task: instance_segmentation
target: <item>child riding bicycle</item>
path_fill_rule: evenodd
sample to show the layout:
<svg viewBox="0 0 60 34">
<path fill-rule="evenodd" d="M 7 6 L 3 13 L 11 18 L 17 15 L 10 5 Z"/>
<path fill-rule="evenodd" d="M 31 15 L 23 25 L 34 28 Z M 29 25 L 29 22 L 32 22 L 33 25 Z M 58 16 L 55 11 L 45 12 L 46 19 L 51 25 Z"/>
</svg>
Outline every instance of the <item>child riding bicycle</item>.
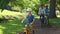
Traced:
<svg viewBox="0 0 60 34">
<path fill-rule="evenodd" d="M 24 20 L 28 19 L 28 21 L 26 25 L 25 26 L 26 29 L 25 30 L 26 34 L 29 34 L 31 32 L 29 31 L 31 26 L 34 22 L 34 15 L 32 15 L 32 9 L 30 8 L 27 9 L 28 15 L 27 14 L 26 18 L 23 19 L 22 22 L 23 24 Z"/>
</svg>

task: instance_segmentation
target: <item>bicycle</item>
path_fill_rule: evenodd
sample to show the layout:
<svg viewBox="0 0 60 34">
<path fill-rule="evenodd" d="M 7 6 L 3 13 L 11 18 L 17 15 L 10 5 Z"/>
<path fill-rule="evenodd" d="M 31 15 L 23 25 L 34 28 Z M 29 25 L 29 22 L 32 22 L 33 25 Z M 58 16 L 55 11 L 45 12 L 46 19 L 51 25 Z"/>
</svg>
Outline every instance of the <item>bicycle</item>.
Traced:
<svg viewBox="0 0 60 34">
<path fill-rule="evenodd" d="M 48 26 L 49 24 L 49 14 L 45 14 L 47 15 L 43 15 L 40 17 L 41 25 L 42 26 Z"/>
</svg>

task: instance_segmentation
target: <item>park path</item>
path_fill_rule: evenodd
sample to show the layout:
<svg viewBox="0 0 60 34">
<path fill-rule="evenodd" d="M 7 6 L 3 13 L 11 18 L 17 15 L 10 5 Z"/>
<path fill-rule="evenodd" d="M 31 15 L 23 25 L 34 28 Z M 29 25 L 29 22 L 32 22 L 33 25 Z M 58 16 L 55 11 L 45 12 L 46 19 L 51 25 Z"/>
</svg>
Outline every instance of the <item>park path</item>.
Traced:
<svg viewBox="0 0 60 34">
<path fill-rule="evenodd" d="M 41 27 L 41 23 L 39 19 L 36 19 L 33 25 L 32 30 L 34 30 L 34 34 L 60 34 L 60 28 L 56 27 Z"/>
</svg>

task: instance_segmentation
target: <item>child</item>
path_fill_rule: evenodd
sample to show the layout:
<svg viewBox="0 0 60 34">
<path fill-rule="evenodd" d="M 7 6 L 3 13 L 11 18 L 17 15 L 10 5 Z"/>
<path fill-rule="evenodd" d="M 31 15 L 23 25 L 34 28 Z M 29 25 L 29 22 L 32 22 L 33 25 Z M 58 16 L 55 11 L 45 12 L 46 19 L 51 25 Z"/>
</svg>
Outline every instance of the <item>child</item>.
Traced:
<svg viewBox="0 0 60 34">
<path fill-rule="evenodd" d="M 26 29 L 25 31 L 29 30 L 30 24 L 31 26 L 34 22 L 34 15 L 32 15 L 32 9 L 30 8 L 27 9 L 28 15 L 27 14 L 26 18 L 23 19 L 22 22 L 23 24 L 24 20 L 28 19 L 27 25 L 25 25 Z"/>
</svg>

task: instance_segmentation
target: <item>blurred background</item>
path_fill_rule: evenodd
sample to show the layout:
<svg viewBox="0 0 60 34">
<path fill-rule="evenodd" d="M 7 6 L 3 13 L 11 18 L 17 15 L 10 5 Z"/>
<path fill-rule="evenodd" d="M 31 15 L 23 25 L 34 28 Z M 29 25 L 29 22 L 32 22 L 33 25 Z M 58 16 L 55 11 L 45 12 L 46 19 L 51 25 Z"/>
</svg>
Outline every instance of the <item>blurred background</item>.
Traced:
<svg viewBox="0 0 60 34">
<path fill-rule="evenodd" d="M 0 34 L 17 34 L 15 33 L 23 29 L 24 27 L 25 22 L 24 24 L 21 24 L 21 20 L 27 15 L 27 13 L 26 9 L 30 7 L 31 9 L 32 7 L 33 11 L 32 13 L 34 14 L 35 18 L 39 18 L 38 13 L 38 12 L 40 5 L 45 5 L 46 6 L 47 4 L 50 9 L 50 16 L 49 14 L 50 17 L 49 22 L 50 20 L 50 24 L 55 26 L 60 27 L 60 0 L 0 0 Z M 27 21 L 26 19 L 25 23 Z"/>
</svg>

